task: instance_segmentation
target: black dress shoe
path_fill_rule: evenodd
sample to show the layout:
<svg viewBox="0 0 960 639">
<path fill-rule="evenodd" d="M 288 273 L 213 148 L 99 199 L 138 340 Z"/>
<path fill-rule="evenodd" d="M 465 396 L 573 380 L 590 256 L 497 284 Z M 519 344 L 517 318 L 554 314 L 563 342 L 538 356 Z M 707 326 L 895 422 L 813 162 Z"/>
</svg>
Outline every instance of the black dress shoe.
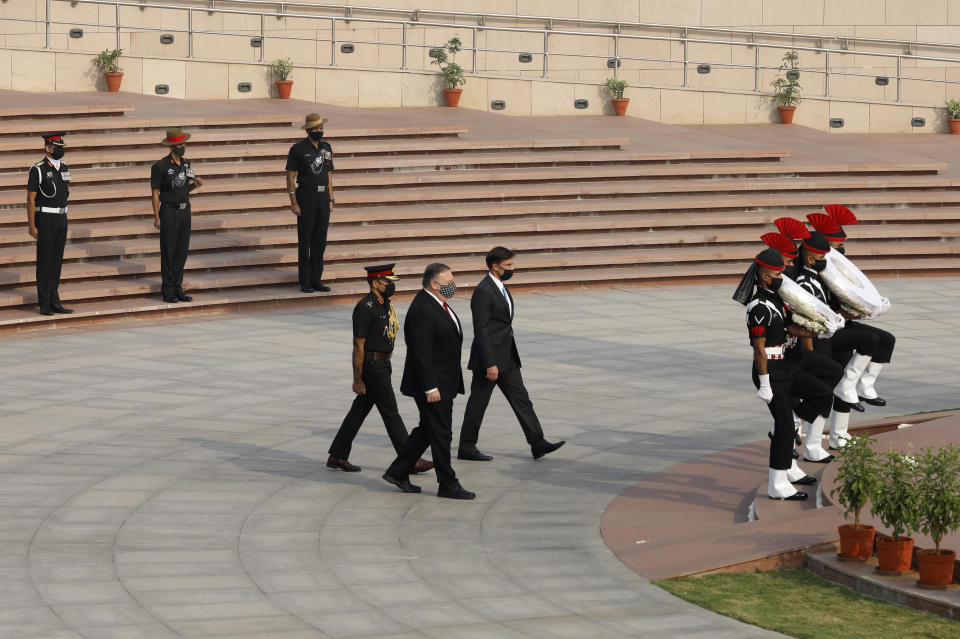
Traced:
<svg viewBox="0 0 960 639">
<path fill-rule="evenodd" d="M 409 493 L 417 493 L 421 492 L 421 488 L 411 483 L 408 478 L 401 479 L 390 475 L 385 472 L 382 478 L 389 483 L 394 485 L 404 492 Z"/>
<path fill-rule="evenodd" d="M 560 448 L 565 444 L 565 439 L 555 443 L 551 443 L 544 440 L 539 442 L 531 447 L 532 454 L 534 459 L 539 459 L 545 455 L 553 452 Z"/>
<path fill-rule="evenodd" d="M 817 483 L 817 478 L 807 475 L 802 478 L 791 482 L 792 484 L 805 485 L 812 485 Z"/>
<path fill-rule="evenodd" d="M 337 458 L 332 455 L 330 455 L 326 463 L 327 468 L 343 470 L 345 472 L 359 472 L 363 469 L 355 465 L 351 464 L 348 460 Z"/>
<path fill-rule="evenodd" d="M 439 489 L 437 495 L 438 497 L 462 500 L 470 500 L 475 499 L 476 495 L 473 492 L 465 490 L 462 486 L 457 485 L 451 488 L 445 489 Z"/>
<path fill-rule="evenodd" d="M 40 314 L 44 315 L 45 316 L 49 316 L 53 315 L 53 311 L 48 307 L 41 307 L 40 310 Z"/>
<path fill-rule="evenodd" d="M 65 314 L 70 314 L 74 312 L 73 309 L 69 309 L 64 307 L 60 302 L 56 302 L 51 304 L 51 309 L 54 313 Z"/>
<path fill-rule="evenodd" d="M 821 460 L 812 460 L 805 457 L 803 458 L 805 462 L 816 463 L 820 463 L 824 464 L 832 462 L 836 457 L 833 455 L 829 455 Z"/>
<path fill-rule="evenodd" d="M 770 497 L 770 499 L 776 500 L 793 501 L 807 500 L 808 494 L 802 491 L 798 491 L 791 496 L 785 497 Z"/>
<path fill-rule="evenodd" d="M 887 402 L 882 398 L 879 397 L 875 398 L 868 398 L 860 397 L 861 402 L 864 402 L 873 406 L 881 407 L 886 406 Z"/>
<path fill-rule="evenodd" d="M 494 459 L 493 456 L 484 454 L 477 450 L 472 452 L 466 452 L 458 450 L 457 459 L 461 460 L 478 461 L 490 461 Z"/>
<path fill-rule="evenodd" d="M 176 294 L 176 298 L 178 301 L 185 302 L 190 302 L 194 299 L 190 296 L 181 291 Z"/>
<path fill-rule="evenodd" d="M 318 292 L 330 292 L 331 288 L 328 286 L 324 284 L 320 283 L 313 285 L 313 289 Z"/>
<path fill-rule="evenodd" d="M 865 408 L 861 402 L 857 402 L 859 403 L 852 404 L 850 405 L 852 409 L 862 413 L 865 412 Z"/>
<path fill-rule="evenodd" d="M 175 296 L 163 296 L 163 301 L 167 303 L 177 303 L 178 301 L 177 297 Z"/>
<path fill-rule="evenodd" d="M 313 287 L 307 286 L 301 286 L 300 288 L 301 292 L 306 293 L 313 293 L 314 291 Z"/>
</svg>

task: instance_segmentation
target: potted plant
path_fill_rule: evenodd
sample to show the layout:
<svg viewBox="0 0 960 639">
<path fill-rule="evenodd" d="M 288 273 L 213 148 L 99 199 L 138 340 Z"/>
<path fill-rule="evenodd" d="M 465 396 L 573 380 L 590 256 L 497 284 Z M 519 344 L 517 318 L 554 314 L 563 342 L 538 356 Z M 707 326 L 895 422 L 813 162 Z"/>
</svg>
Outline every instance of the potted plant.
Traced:
<svg viewBox="0 0 960 639">
<path fill-rule="evenodd" d="M 92 59 L 93 66 L 99 71 L 103 73 L 109 92 L 118 92 L 122 81 L 123 73 L 118 61 L 124 51 L 121 49 L 106 49 Z"/>
<path fill-rule="evenodd" d="M 876 480 L 876 453 L 872 450 L 873 440 L 863 435 L 852 437 L 840 451 L 840 461 L 836 480 L 837 484 L 831 493 L 842 507 L 844 516 L 848 519 L 852 512 L 854 519 L 853 524 L 846 524 L 839 527 L 841 550 L 840 557 L 850 559 L 865 560 L 872 556 L 875 527 L 860 523 L 860 513 L 873 493 Z"/>
<path fill-rule="evenodd" d="M 960 100 L 956 99 L 950 99 L 945 104 L 946 112 L 948 120 L 949 129 L 951 134 L 960 134 Z"/>
<path fill-rule="evenodd" d="M 909 571 L 912 561 L 914 541 L 909 535 L 918 529 L 920 515 L 917 485 L 916 461 L 907 454 L 891 449 L 884 454 L 877 467 L 875 488 L 871 505 L 871 513 L 879 519 L 890 533 L 892 537 L 877 537 L 878 571 L 895 574 Z"/>
<path fill-rule="evenodd" d="M 783 56 L 778 75 L 771 85 L 774 91 L 772 100 L 778 107 L 782 123 L 787 124 L 792 123 L 796 106 L 801 100 L 800 94 L 799 73 L 798 54 L 794 51 L 789 51 Z"/>
<path fill-rule="evenodd" d="M 275 80 L 278 97 L 282 99 L 288 99 L 291 93 L 293 81 L 288 79 L 294 68 L 290 58 L 283 58 L 273 61 L 270 65 L 270 73 Z"/>
<path fill-rule="evenodd" d="M 629 102 L 629 98 L 624 98 L 623 94 L 628 84 L 626 81 L 611 77 L 606 80 L 605 87 L 606 92 L 611 96 L 611 100 L 616 116 L 624 116 Z"/>
<path fill-rule="evenodd" d="M 941 446 L 937 452 L 930 448 L 924 449 L 917 459 L 919 502 L 919 520 L 922 532 L 933 540 L 936 548 L 920 550 L 917 554 L 920 577 L 919 583 L 925 586 L 944 587 L 952 583 L 956 554 L 954 550 L 941 549 L 940 544 L 944 536 L 960 528 L 960 445 L 951 444 Z"/>
<path fill-rule="evenodd" d="M 458 87 L 466 83 L 462 67 L 455 62 L 455 56 L 462 48 L 462 42 L 457 36 L 449 40 L 444 46 L 431 51 L 433 59 L 430 64 L 435 64 L 440 68 L 444 89 L 445 102 L 448 107 L 457 107 L 463 90 Z"/>
</svg>

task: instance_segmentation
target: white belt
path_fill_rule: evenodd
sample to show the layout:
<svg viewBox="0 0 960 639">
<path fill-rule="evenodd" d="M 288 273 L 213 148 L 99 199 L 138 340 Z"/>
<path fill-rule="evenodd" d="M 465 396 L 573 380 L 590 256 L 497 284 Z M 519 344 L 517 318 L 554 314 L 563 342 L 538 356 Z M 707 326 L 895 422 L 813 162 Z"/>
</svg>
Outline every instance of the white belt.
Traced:
<svg viewBox="0 0 960 639">
<path fill-rule="evenodd" d="M 56 207 L 45 207 L 41 206 L 38 210 L 43 213 L 66 214 L 67 212 L 67 207 L 58 208 Z"/>
<path fill-rule="evenodd" d="M 767 356 L 767 359 L 783 359 L 785 350 L 783 346 L 778 346 L 774 347 L 766 347 L 765 352 Z"/>
</svg>

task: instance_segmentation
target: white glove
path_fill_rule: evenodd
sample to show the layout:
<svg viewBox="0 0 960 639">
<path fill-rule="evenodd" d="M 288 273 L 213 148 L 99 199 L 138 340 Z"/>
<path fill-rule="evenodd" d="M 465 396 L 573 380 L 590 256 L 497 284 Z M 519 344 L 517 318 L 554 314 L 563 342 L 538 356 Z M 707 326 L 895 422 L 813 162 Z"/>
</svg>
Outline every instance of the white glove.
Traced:
<svg viewBox="0 0 960 639">
<path fill-rule="evenodd" d="M 772 389 L 770 385 L 769 374 L 764 375 L 759 375 L 760 386 L 757 392 L 758 397 L 766 403 L 768 404 L 772 401 L 773 397 Z"/>
</svg>

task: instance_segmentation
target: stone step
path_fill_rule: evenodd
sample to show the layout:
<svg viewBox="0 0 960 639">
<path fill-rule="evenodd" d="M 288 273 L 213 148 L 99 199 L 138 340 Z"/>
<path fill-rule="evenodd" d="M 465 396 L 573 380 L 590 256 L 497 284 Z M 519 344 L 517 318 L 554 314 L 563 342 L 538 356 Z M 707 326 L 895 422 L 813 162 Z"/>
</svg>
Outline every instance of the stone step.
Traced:
<svg viewBox="0 0 960 639">
<path fill-rule="evenodd" d="M 662 259 L 668 264 L 644 262 L 644 254 L 635 249 L 524 255 L 522 285 L 551 284 L 581 284 L 599 280 L 633 282 L 677 279 L 694 281 L 707 277 L 733 278 L 743 274 L 743 263 L 756 248 L 744 246 L 744 258 L 727 262 L 708 260 L 700 264 L 676 263 L 674 248 L 662 249 Z M 297 281 L 296 267 L 292 262 L 290 266 L 271 266 L 217 271 L 188 270 L 184 276 L 184 289 L 202 295 L 205 291 L 274 286 L 295 286 Z M 94 280 L 62 283 L 59 296 L 65 302 L 76 303 L 91 300 L 159 294 L 161 279 L 158 275 L 133 277 L 104 277 Z M 951 256 L 911 260 L 903 260 L 896 257 L 874 260 L 864 263 L 866 273 L 952 272 L 960 267 L 960 261 Z M 364 282 L 361 265 L 354 263 L 339 263 L 325 268 L 324 281 L 337 288 L 344 281 L 355 290 L 358 284 Z M 468 282 L 481 277 L 484 271 L 482 259 L 473 255 L 468 257 L 452 257 L 443 259 L 455 271 L 459 280 Z M 0 289 L 0 308 L 20 307 L 37 303 L 35 287 L 27 285 Z M 403 290 L 412 290 L 418 286 L 416 274 L 421 273 L 427 263 L 436 259 L 432 256 L 428 258 L 400 259 L 397 263 L 398 272 L 413 275 L 405 280 Z"/>
<path fill-rule="evenodd" d="M 773 227 L 765 227 L 789 211 L 692 212 L 662 211 L 610 213 L 579 207 L 563 208 L 568 204 L 590 204 L 584 201 L 566 200 L 537 207 L 511 207 L 512 215 L 489 220 L 463 221 L 467 225 L 479 225 L 488 230 L 493 223 L 499 229 L 505 223 L 521 225 L 523 229 L 542 232 L 558 225 L 572 229 L 606 229 L 611 230 L 634 229 L 654 231 L 671 228 L 719 228 L 752 227 L 758 235 Z M 69 226 L 67 250 L 83 251 L 85 245 L 108 239 L 110 246 L 147 236 L 153 237 L 152 214 L 145 211 L 140 217 L 111 221 L 72 220 Z M 193 215 L 192 228 L 194 237 L 223 233 L 251 232 L 262 233 L 274 229 L 295 229 L 295 218 L 287 209 L 274 211 L 201 215 Z M 909 224 L 919 232 L 938 233 L 937 224 L 954 222 L 960 219 L 960 208 L 922 207 L 918 208 L 862 209 L 856 212 L 862 224 L 852 231 L 853 235 L 871 237 L 876 226 L 896 223 Z M 431 224 L 428 219 L 383 227 L 381 216 L 397 213 L 386 206 L 374 210 L 348 209 L 338 210 L 331 220 L 331 230 L 361 226 L 392 237 L 408 236 L 413 224 Z M 22 223 L 16 226 L 0 227 L 0 247 L 15 246 L 27 251 L 33 251 L 34 243 Z M 126 252 L 125 245 L 121 244 L 115 247 Z"/>
<path fill-rule="evenodd" d="M 123 117 L 126 113 L 133 112 L 136 107 L 132 104 L 94 105 L 89 104 L 74 104 L 76 105 L 16 107 L 6 107 L 0 108 L 0 123 L 23 121 L 29 123 L 60 118 L 115 118 Z"/>
<path fill-rule="evenodd" d="M 578 149 L 597 150 L 619 150 L 628 143 L 628 139 L 616 138 L 558 139 L 550 140 L 521 139 L 496 141 L 485 141 L 423 137 L 404 140 L 346 140 L 337 142 L 333 148 L 338 161 L 346 157 L 374 157 L 398 155 L 496 153 L 514 151 L 554 152 Z M 72 168 L 95 166 L 132 165 L 148 166 L 162 157 L 166 149 L 158 143 L 162 136 L 145 148 L 94 148 L 78 151 L 72 141 L 68 141 L 71 148 L 67 160 Z M 271 158 L 278 160 L 282 167 L 293 141 L 277 142 L 253 142 L 233 143 L 229 140 L 219 144 L 198 144 L 191 138 L 188 158 L 192 161 L 229 158 L 261 160 Z M 0 172 L 23 172 L 42 157 L 42 148 L 38 150 L 34 139 L 29 151 L 0 153 Z M 766 157 L 761 153 L 754 157 L 761 158 Z"/>
<path fill-rule="evenodd" d="M 109 118 L 99 117 L 73 117 L 62 120 L 55 117 L 31 120 L 0 120 L 0 138 L 13 137 L 29 137 L 34 138 L 50 131 L 64 131 L 68 136 L 68 143 L 73 135 L 116 135 L 120 133 L 139 132 L 154 130 L 161 133 L 172 126 L 169 119 L 158 120 L 126 116 Z M 209 118 L 202 116 L 186 116 L 177 118 L 177 126 L 187 129 L 219 129 L 231 127 L 248 127 L 281 126 L 288 128 L 297 124 L 301 119 L 294 115 L 267 114 L 255 116 L 234 116 Z"/>
<path fill-rule="evenodd" d="M 449 202 L 438 204 L 411 204 L 400 206 L 345 206 L 339 198 L 333 216 L 333 222 L 364 222 L 399 223 L 414 220 L 441 219 L 499 218 L 526 215 L 567 215 L 604 212 L 628 214 L 640 212 L 708 212 L 724 214 L 743 211 L 763 211 L 775 217 L 790 215 L 802 218 L 808 212 L 819 209 L 826 203 L 841 202 L 858 211 L 867 207 L 897 211 L 912 206 L 925 219 L 934 219 L 935 214 L 926 210 L 960 204 L 960 190 L 868 191 L 827 191 L 722 195 L 715 194 L 660 197 L 633 197 L 512 201 L 507 204 L 500 202 Z M 195 219 L 209 215 L 226 216 L 269 213 L 289 215 L 289 200 L 277 194 L 236 194 L 238 195 L 197 198 L 191 203 Z M 108 208 L 96 203 L 71 205 L 69 216 L 72 223 L 130 219 L 152 219 L 153 214 L 148 200 L 113 202 Z M 25 234 L 26 214 L 22 205 L 15 208 L 0 209 L 0 231 L 5 227 L 21 228 Z"/>
<path fill-rule="evenodd" d="M 852 166 L 844 164 L 802 165 L 796 166 L 780 163 L 693 163 L 653 165 L 613 159 L 599 166 L 569 166 L 585 162 L 572 157 L 558 166 L 534 166 L 518 164 L 523 172 L 503 171 L 504 167 L 466 166 L 467 157 L 448 156 L 448 164 L 436 164 L 437 160 L 422 159 L 435 164 L 428 170 L 404 170 L 388 158 L 375 162 L 368 158 L 344 158 L 337 161 L 336 182 L 345 186 L 403 186 L 408 184 L 497 182 L 502 181 L 549 181 L 660 178 L 680 179 L 685 178 L 774 177 L 824 177 L 840 175 L 935 175 L 946 168 L 943 164 L 901 164 Z M 285 176 L 284 163 L 276 161 L 195 162 L 194 171 L 206 179 L 247 179 L 264 175 Z M 149 167 L 143 166 L 107 168 L 72 169 L 72 189 L 110 183 L 149 182 Z M 0 173 L 0 190 L 24 190 L 24 173 Z M 513 155 L 519 164 L 521 158 L 533 163 L 537 158 L 528 153 Z M 563 152 L 574 156 L 578 152 Z M 601 154 L 591 153 L 596 159 Z"/>
<path fill-rule="evenodd" d="M 950 189 L 960 184 L 960 179 L 947 176 L 914 176 L 812 177 L 781 179 L 772 177 L 715 179 L 622 179 L 596 180 L 568 178 L 565 182 L 468 184 L 464 185 L 425 186 L 415 181 L 407 183 L 406 188 L 373 188 L 363 185 L 364 176 L 347 176 L 334 180 L 337 205 L 392 205 L 411 202 L 480 201 L 561 198 L 604 198 L 637 195 L 653 196 L 680 193 L 718 194 L 839 190 L 860 190 L 877 191 L 897 189 Z M 191 202 L 199 204 L 203 199 L 229 193 L 270 193 L 288 205 L 284 183 L 280 177 L 258 177 L 240 180 L 229 178 L 204 180 L 204 186 L 191 195 Z M 70 203 L 142 200 L 141 206 L 149 206 L 149 184 L 144 182 L 107 186 L 75 186 L 70 191 Z M 0 190 L 0 208 L 24 209 L 24 191 Z M 557 173 L 576 174 L 578 169 L 558 169 Z M 398 173 L 396 177 L 401 180 L 410 174 Z M 506 177 L 521 177 L 518 173 Z"/>
<path fill-rule="evenodd" d="M 411 223 L 387 228 L 377 225 L 332 225 L 328 245 L 362 251 L 384 243 L 420 243 L 426 248 L 435 242 L 421 238 L 457 238 L 486 238 L 494 234 L 510 244 L 522 243 L 528 249 L 538 242 L 549 243 L 549 248 L 567 250 L 578 247 L 663 246 L 717 245 L 757 241 L 772 220 L 745 215 L 742 224 L 727 224 L 722 220 L 704 215 L 694 221 L 701 224 L 685 224 L 683 219 L 661 216 L 654 220 L 642 215 L 525 218 L 499 221 L 494 225 L 483 221 L 454 225 L 432 222 Z M 292 214 L 287 214 L 274 228 L 232 229 L 194 227 L 191 242 L 192 251 L 218 250 L 242 253 L 257 249 L 296 245 L 296 232 Z M 889 250 L 889 245 L 907 240 L 937 240 L 930 246 L 944 253 L 955 253 L 958 247 L 951 242 L 960 238 L 960 223 L 954 221 L 940 224 L 903 224 L 863 225 L 855 235 L 859 254 L 866 253 L 866 241 L 876 243 L 880 252 Z M 65 262 L 157 254 L 159 249 L 158 236 L 152 225 L 144 223 L 130 229 L 137 234 L 123 239 L 77 241 L 74 236 L 65 248 L 64 257 Z M 0 245 L 0 265 L 34 264 L 35 243 L 23 241 L 26 234 L 16 236 L 17 244 Z M 403 247 L 407 253 L 419 248 Z M 0 272 L 0 283 L 6 282 Z"/>
</svg>

